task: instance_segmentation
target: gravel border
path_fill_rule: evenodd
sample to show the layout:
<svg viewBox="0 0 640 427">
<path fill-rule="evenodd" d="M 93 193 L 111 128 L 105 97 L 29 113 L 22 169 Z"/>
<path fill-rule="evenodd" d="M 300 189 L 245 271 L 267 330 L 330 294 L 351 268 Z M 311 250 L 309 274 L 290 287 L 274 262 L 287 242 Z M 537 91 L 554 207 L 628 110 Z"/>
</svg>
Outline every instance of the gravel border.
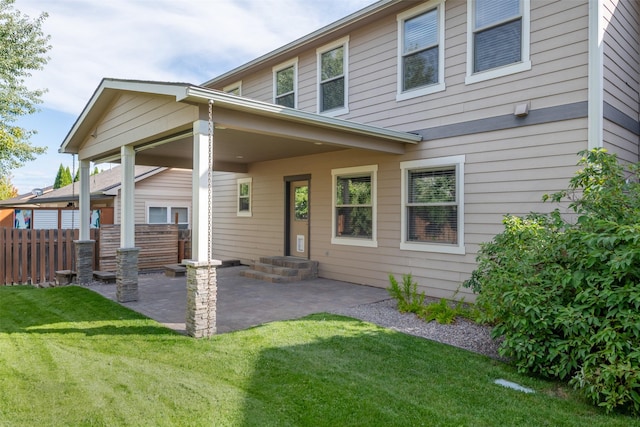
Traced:
<svg viewBox="0 0 640 427">
<path fill-rule="evenodd" d="M 397 302 L 391 298 L 379 302 L 360 305 L 335 311 L 334 313 L 355 318 L 405 333 L 458 347 L 488 356 L 495 359 L 504 360 L 498 353 L 499 340 L 491 339 L 491 327 L 475 323 L 459 317 L 453 324 L 440 324 L 435 321 L 425 322 L 412 313 L 400 313 L 397 309 Z"/>
</svg>

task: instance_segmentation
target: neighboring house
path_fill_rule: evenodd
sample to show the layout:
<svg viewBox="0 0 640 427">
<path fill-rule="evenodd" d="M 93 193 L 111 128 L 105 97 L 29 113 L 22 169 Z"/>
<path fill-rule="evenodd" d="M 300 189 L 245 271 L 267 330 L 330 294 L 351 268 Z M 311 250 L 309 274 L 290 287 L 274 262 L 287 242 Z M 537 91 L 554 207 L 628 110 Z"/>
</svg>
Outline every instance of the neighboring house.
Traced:
<svg viewBox="0 0 640 427">
<path fill-rule="evenodd" d="M 411 1 L 383 0 L 198 86 L 185 83 L 103 80 L 62 144 L 61 152 L 76 153 L 83 162 L 98 160 L 193 169 L 194 260 L 206 260 L 207 231 L 211 233 L 215 259 L 237 258 L 247 262 L 269 255 L 291 255 L 319 261 L 319 276 L 386 288 L 389 274 L 411 273 L 423 290 L 435 297 L 450 297 L 473 270 L 479 246 L 503 230 L 502 215 L 551 210 L 555 206 L 541 203 L 542 195 L 564 189 L 576 169 L 578 151 L 604 146 L 625 161 L 637 162 L 639 157 L 640 3 L 633 1 L 471 0 Z M 207 229 L 207 149 L 213 143 L 213 229 Z"/>
<path fill-rule="evenodd" d="M 173 223 L 177 220 L 181 228 L 189 228 L 191 199 L 191 171 L 187 170 L 148 166 L 135 166 L 135 187 L 136 201 L 135 224 L 160 224 Z M 20 196 L 0 202 L 0 214 L 7 218 L 1 225 L 7 227 L 40 229 L 61 228 L 78 228 L 79 221 L 78 206 L 78 182 L 55 190 L 48 188 L 39 195 L 33 194 Z M 120 165 L 90 176 L 90 190 L 91 228 L 97 228 L 102 224 L 119 224 L 119 208 L 121 193 L 121 176 Z"/>
</svg>

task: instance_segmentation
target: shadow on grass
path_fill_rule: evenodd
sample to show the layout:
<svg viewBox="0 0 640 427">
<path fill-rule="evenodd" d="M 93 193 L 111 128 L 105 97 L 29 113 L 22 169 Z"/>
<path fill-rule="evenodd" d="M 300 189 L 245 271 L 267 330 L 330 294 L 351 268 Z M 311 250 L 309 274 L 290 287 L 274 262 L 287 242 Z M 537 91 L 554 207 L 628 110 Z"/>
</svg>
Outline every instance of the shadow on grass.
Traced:
<svg viewBox="0 0 640 427">
<path fill-rule="evenodd" d="M 41 334 L 52 333 L 61 334 L 81 333 L 87 336 L 106 335 L 176 335 L 177 333 L 140 314 L 103 297 L 88 289 L 75 286 L 40 289 L 29 286 L 18 286 L 14 287 L 0 287 L 0 333 L 36 333 Z"/>
<path fill-rule="evenodd" d="M 553 398 L 545 391 L 558 385 L 518 374 L 512 367 L 490 358 L 446 345 L 370 325 L 354 319 L 326 314 L 317 314 L 297 320 L 264 325 L 254 329 L 266 338 L 278 334 L 279 340 L 261 350 L 254 365 L 239 423 L 244 426 L 267 425 L 323 426 L 346 425 L 464 425 L 483 426 L 506 425 L 628 425 L 630 419 L 610 417 L 583 401 Z M 537 390 L 535 394 L 526 394 L 496 385 L 493 381 L 499 378 L 507 378 Z"/>
</svg>

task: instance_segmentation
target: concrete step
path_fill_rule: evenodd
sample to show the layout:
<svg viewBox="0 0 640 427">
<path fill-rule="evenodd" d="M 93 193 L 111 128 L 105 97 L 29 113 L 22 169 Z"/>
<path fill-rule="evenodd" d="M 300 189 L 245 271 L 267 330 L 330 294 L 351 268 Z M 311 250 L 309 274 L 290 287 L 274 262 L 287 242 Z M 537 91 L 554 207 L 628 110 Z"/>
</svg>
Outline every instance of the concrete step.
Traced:
<svg viewBox="0 0 640 427">
<path fill-rule="evenodd" d="M 261 257 L 259 262 L 253 263 L 248 270 L 240 272 L 241 276 L 262 280 L 273 283 L 286 283 L 317 278 L 318 262 L 292 257 L 275 256 L 273 257 Z"/>
<path fill-rule="evenodd" d="M 244 277 L 260 280 L 271 283 L 288 283 L 293 282 L 299 280 L 296 276 L 285 276 L 248 269 L 240 272 L 240 275 Z"/>
<path fill-rule="evenodd" d="M 284 276 L 297 276 L 299 271 L 300 270 L 286 267 L 282 267 L 270 264 L 262 263 L 255 263 L 251 265 L 251 269 L 254 270 L 266 273 Z"/>
<path fill-rule="evenodd" d="M 277 256 L 271 257 L 261 257 L 259 262 L 263 264 L 269 264 L 282 267 L 297 269 L 317 269 L 317 261 L 315 261 L 293 257 Z"/>
</svg>

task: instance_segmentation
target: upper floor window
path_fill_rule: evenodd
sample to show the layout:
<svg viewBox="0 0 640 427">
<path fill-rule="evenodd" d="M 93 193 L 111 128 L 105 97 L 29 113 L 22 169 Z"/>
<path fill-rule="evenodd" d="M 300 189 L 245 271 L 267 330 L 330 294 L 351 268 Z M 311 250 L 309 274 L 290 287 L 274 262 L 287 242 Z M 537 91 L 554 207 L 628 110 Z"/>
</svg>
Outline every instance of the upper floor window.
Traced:
<svg viewBox="0 0 640 427">
<path fill-rule="evenodd" d="M 239 81 L 232 84 L 225 86 L 223 89 L 224 92 L 240 96 L 242 95 L 242 81 Z"/>
<path fill-rule="evenodd" d="M 531 64 L 529 59 L 530 31 L 529 13 L 530 7 L 530 0 L 468 0 L 468 33 L 467 76 L 466 83 L 471 83 L 531 69 Z"/>
<path fill-rule="evenodd" d="M 450 157 L 401 162 L 402 178 L 402 215 L 401 219 L 402 229 L 401 249 L 407 250 L 439 252 L 461 254 L 465 253 L 463 241 L 464 232 L 463 228 L 464 212 L 463 206 L 464 170 L 464 156 L 452 156 Z"/>
<path fill-rule="evenodd" d="M 317 50 L 318 62 L 318 112 L 330 115 L 337 115 L 349 113 L 347 104 L 348 94 L 347 78 L 348 74 L 348 42 L 349 38 L 345 37 L 329 45 L 324 46 Z"/>
<path fill-rule="evenodd" d="M 444 90 L 444 0 L 436 0 L 413 8 L 398 15 L 398 88 L 397 101 Z"/>
<path fill-rule="evenodd" d="M 274 103 L 285 107 L 296 108 L 297 100 L 297 59 L 284 63 L 273 68 L 274 82 Z"/>
<path fill-rule="evenodd" d="M 336 169 L 332 170 L 333 184 L 333 212 L 332 219 L 333 227 L 332 244 L 338 244 L 361 246 L 376 247 L 376 185 L 377 165 Z"/>
</svg>

